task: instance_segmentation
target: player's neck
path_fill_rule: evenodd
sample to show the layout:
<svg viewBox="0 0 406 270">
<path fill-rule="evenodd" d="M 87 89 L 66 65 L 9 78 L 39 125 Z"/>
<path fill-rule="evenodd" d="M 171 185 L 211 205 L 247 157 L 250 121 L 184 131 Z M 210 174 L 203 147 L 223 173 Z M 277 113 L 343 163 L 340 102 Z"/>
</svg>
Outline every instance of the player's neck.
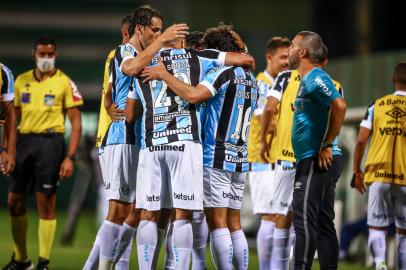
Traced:
<svg viewBox="0 0 406 270">
<path fill-rule="evenodd" d="M 298 70 L 299 73 L 301 78 L 302 78 L 307 74 L 314 68 L 318 66 L 312 63 L 306 59 L 303 59 L 300 64 L 297 70 Z"/>
<path fill-rule="evenodd" d="M 275 77 L 279 74 L 276 72 L 274 72 L 272 68 L 270 67 L 272 66 L 267 66 L 265 70 L 266 70 L 266 72 L 273 78 L 277 78 Z"/>
<path fill-rule="evenodd" d="M 55 68 L 52 70 L 48 72 L 42 72 L 37 68 L 35 68 L 34 73 L 35 77 L 38 81 L 42 81 L 45 80 L 50 77 L 54 74 L 55 74 L 56 70 L 56 68 Z"/>
<path fill-rule="evenodd" d="M 140 41 L 135 34 L 130 40 L 129 43 L 139 52 L 143 51 Z"/>
</svg>

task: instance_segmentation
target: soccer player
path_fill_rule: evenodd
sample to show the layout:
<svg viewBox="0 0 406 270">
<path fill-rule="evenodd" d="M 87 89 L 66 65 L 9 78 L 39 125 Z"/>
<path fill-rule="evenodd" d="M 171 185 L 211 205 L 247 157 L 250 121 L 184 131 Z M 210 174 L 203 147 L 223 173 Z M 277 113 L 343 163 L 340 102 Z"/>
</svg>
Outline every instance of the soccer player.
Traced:
<svg viewBox="0 0 406 270">
<path fill-rule="evenodd" d="M 297 164 L 294 187 L 293 200 L 293 220 L 296 236 L 294 269 L 311 269 L 315 252 L 317 248 L 321 268 L 337 269 L 338 261 L 338 241 L 333 221 L 334 215 L 334 206 L 335 186 L 342 168 L 342 159 L 341 152 L 335 150 L 333 142 L 338 134 L 345 116 L 346 104 L 336 89 L 329 75 L 319 67 L 320 61 L 324 56 L 323 40 L 315 32 L 303 31 L 296 35 L 289 50 L 289 62 L 291 67 L 298 70 L 301 79 L 300 86 L 294 104 L 294 111 L 292 134 L 292 144 Z"/>
<path fill-rule="evenodd" d="M 266 69 L 257 75 L 258 93 L 258 101 L 251 122 L 248 141 L 248 159 L 250 163 L 250 170 L 248 174 L 249 180 L 254 214 L 261 215 L 261 221 L 256 240 L 257 244 L 258 258 L 261 270 L 269 270 L 272 251 L 273 238 L 273 234 L 275 226 L 275 215 L 271 214 L 270 208 L 273 197 L 274 162 L 274 153 L 267 153 L 266 159 L 261 159 L 260 155 L 261 131 L 261 117 L 266 103 L 266 99 L 277 75 L 288 68 L 288 49 L 291 43 L 287 38 L 273 37 L 266 43 L 265 56 L 267 64 Z M 277 117 L 276 112 L 273 117 Z M 270 136 L 266 138 L 270 141 Z"/>
<path fill-rule="evenodd" d="M 163 79 L 174 92 L 182 98 L 192 104 L 196 104 L 207 100 L 206 115 L 204 119 L 203 147 L 204 159 L 204 204 L 210 230 L 212 255 L 218 269 L 232 269 L 232 264 L 237 269 L 248 269 L 248 245 L 240 223 L 240 213 L 242 198 L 242 194 L 249 165 L 248 160 L 247 144 L 249 125 L 252 114 L 256 104 L 258 86 L 257 86 L 254 75 L 247 68 L 228 66 L 213 69 L 196 87 L 182 82 L 161 67 L 157 68 L 156 78 Z M 237 42 L 230 26 L 221 25 L 215 28 L 208 29 L 203 40 L 203 47 L 208 48 L 214 47 L 229 52 L 244 52 L 244 43 Z M 145 76 L 153 76 L 154 70 L 146 67 Z"/>
<path fill-rule="evenodd" d="M 0 149 L 1 155 L 0 161 L 1 171 L 4 175 L 8 175 L 14 170 L 15 164 L 16 140 L 16 125 L 14 101 L 14 78 L 11 70 L 7 68 L 4 64 L 0 63 L 0 102 L 1 106 L 0 117 L 0 125 L 2 125 L 0 137 L 1 147 Z"/>
<path fill-rule="evenodd" d="M 59 69 L 55 67 L 55 61 L 57 54 L 57 48 L 55 40 L 48 36 L 41 36 L 34 42 L 33 57 L 37 67 L 18 76 L 15 83 L 15 102 L 17 118 L 20 126 L 16 149 L 16 169 L 11 175 L 8 198 L 8 205 L 11 216 L 11 223 L 14 248 L 12 259 L 3 269 L 32 269 L 32 264 L 27 254 L 26 241 L 27 226 L 26 205 L 27 195 L 35 191 L 39 217 L 38 233 L 39 237 L 39 260 L 36 269 L 48 269 L 49 261 L 56 228 L 56 192 L 60 181 L 72 175 L 76 151 L 81 139 L 81 113 L 79 108 L 83 103 L 82 97 L 75 84 Z M 65 113 L 68 117 L 72 126 L 67 152 L 65 155 L 64 130 Z"/>
<path fill-rule="evenodd" d="M 394 93 L 379 98 L 370 105 L 361 123 L 356 146 L 354 152 L 354 161 L 353 165 L 354 177 L 354 187 L 363 195 L 366 190 L 363 182 L 369 186 L 368 193 L 368 210 L 367 221 L 369 228 L 368 244 L 374 259 L 376 270 L 387 270 L 385 257 L 386 249 L 386 235 L 390 224 L 395 220 L 397 245 L 397 269 L 406 269 L 406 158 L 405 154 L 406 144 L 406 125 L 404 120 L 406 115 L 406 63 L 402 62 L 395 67 L 392 81 L 396 89 Z M 369 147 L 365 164 L 365 174 L 361 168 L 361 163 L 369 140 Z"/>
<path fill-rule="evenodd" d="M 94 253 L 99 254 L 99 269 L 111 269 L 125 251 L 131 242 L 138 223 L 138 215 L 134 207 L 130 207 L 135 201 L 136 176 L 138 163 L 138 145 L 136 141 L 135 127 L 136 123 L 123 119 L 111 123 L 102 142 L 102 152 L 100 160 L 107 197 L 109 201 L 109 212 L 106 219 L 100 227 L 94 248 L 100 247 L 98 251 L 91 250 L 91 257 Z M 117 109 L 124 110 L 126 105 L 126 97 L 132 86 L 133 76 L 139 73 L 149 62 L 158 50 L 172 43 L 177 37 L 185 37 L 187 26 L 182 24 L 171 26 L 161 36 L 162 26 L 162 17 L 159 12 L 148 6 L 141 6 L 134 11 L 129 28 L 130 39 L 129 43 L 119 46 L 116 50 L 114 59 L 111 64 L 111 74 L 112 88 L 106 92 L 105 105 L 108 112 L 111 106 L 116 103 Z"/>
<path fill-rule="evenodd" d="M 138 79 L 135 83 L 135 91 L 130 91 L 127 102 L 128 108 L 127 118 L 132 120 L 133 110 L 140 106 L 144 108 L 142 120 L 141 146 L 139 168 L 137 177 L 142 183 L 137 184 L 137 207 L 142 208 L 141 215 L 141 220 L 137 234 L 137 244 L 140 269 L 150 269 L 151 254 L 154 252 L 156 243 L 156 229 L 160 209 L 169 205 L 175 208 L 176 213 L 173 227 L 172 242 L 173 252 L 175 259 L 175 269 L 188 269 L 193 242 L 192 226 L 191 222 L 193 210 L 203 210 L 203 175 L 200 116 L 195 105 L 179 97 L 163 82 L 159 80 L 153 80 L 146 83 Z M 164 50 L 159 54 L 166 68 L 178 78 L 193 85 L 197 84 L 209 70 L 217 66 L 228 64 L 255 64 L 251 56 L 234 53 L 227 53 L 211 50 L 196 51 L 192 49 L 181 49 L 181 44 L 177 44 L 178 49 Z M 154 64 L 158 62 L 157 58 L 151 62 Z"/>
<path fill-rule="evenodd" d="M 276 226 L 273 239 L 273 255 L 271 260 L 270 269 L 289 269 L 289 259 L 290 249 L 295 237 L 294 234 L 290 233 L 292 221 L 292 209 L 293 191 L 296 168 L 296 160 L 294 156 L 291 140 L 292 134 L 292 124 L 294 112 L 293 105 L 300 83 L 300 77 L 297 70 L 289 70 L 279 74 L 273 87 L 268 96 L 268 100 L 263 115 L 262 122 L 262 126 L 267 128 L 262 129 L 262 135 L 261 156 L 265 156 L 271 146 L 275 154 L 276 162 L 276 169 L 274 183 L 274 199 L 271 205 L 271 213 L 276 214 Z M 327 65 L 327 48 L 323 46 L 324 52 L 321 59 L 317 61 L 321 66 Z M 343 91 L 341 85 L 337 82 L 332 80 L 336 88 L 342 97 Z M 269 134 L 279 134 L 269 142 L 265 137 Z M 276 121 L 271 118 L 279 109 L 279 115 Z M 335 150 L 340 151 L 335 141 Z"/>
<path fill-rule="evenodd" d="M 107 91 L 111 91 L 112 84 L 109 80 L 110 76 L 110 64 L 115 56 L 115 49 L 110 51 L 105 62 L 103 85 L 103 91 L 101 97 L 101 104 L 100 108 L 98 126 L 96 142 L 96 146 L 99 150 L 99 154 L 102 155 L 102 142 L 112 121 L 117 121 L 124 116 L 124 110 L 116 109 L 117 104 L 112 104 L 108 113 L 104 105 L 105 97 Z M 96 239 L 93 247 L 83 269 L 85 270 L 90 269 L 97 269 L 99 261 L 100 239 Z M 130 40 L 129 29 L 129 25 L 133 15 L 128 15 L 122 19 L 121 24 L 122 45 L 128 43 Z M 129 268 L 129 258 L 131 250 L 131 244 L 129 244 L 126 251 L 121 257 L 119 261 L 116 265 L 117 270 Z M 108 208 L 108 202 L 105 198 L 105 186 L 102 187 L 103 191 L 98 193 L 102 195 L 102 198 L 98 202 L 102 204 L 107 201 L 107 206 L 100 209 Z"/>
</svg>

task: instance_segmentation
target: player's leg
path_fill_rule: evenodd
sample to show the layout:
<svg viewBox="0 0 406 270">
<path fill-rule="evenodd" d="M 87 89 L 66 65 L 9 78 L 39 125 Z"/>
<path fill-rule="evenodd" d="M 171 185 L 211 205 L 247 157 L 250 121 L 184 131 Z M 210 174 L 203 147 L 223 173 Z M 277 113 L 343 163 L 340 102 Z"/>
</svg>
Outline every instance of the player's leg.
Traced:
<svg viewBox="0 0 406 270">
<path fill-rule="evenodd" d="M 26 213 L 26 202 L 27 190 L 29 190 L 32 185 L 34 169 L 33 165 L 30 159 L 30 154 L 33 150 L 33 146 L 29 137 L 24 135 L 20 135 L 17 141 L 16 150 L 16 164 L 14 172 L 11 175 L 9 183 L 9 190 L 7 203 L 11 219 L 11 230 L 13 241 L 13 253 L 11 261 L 2 269 L 29 269 L 33 267 L 27 253 L 26 239 L 28 224 Z"/>
<path fill-rule="evenodd" d="M 241 226 L 240 219 L 240 212 L 242 204 L 243 196 L 243 191 L 245 186 L 245 182 L 247 177 L 247 172 L 236 172 L 234 173 L 230 173 L 231 177 L 231 187 L 230 192 L 229 205 L 227 211 L 227 225 L 229 229 L 233 246 L 233 264 L 235 269 L 239 270 L 243 270 L 248 269 L 249 250 L 247 240 Z"/>
<path fill-rule="evenodd" d="M 318 215 L 321 199 L 321 194 L 320 189 L 328 180 L 328 173 L 320 171 L 317 168 L 316 162 L 314 158 L 307 158 L 300 161 L 296 171 L 292 207 L 293 205 L 293 221 L 296 235 L 295 248 L 295 256 L 294 269 L 311 269 L 314 256 L 316 250 L 317 238 L 317 225 Z"/>
<path fill-rule="evenodd" d="M 339 249 L 339 244 L 333 220 L 335 216 L 334 210 L 335 192 L 336 184 L 340 176 L 343 169 L 343 157 L 339 155 L 337 156 L 333 156 L 333 161 L 332 166 L 329 170 L 328 184 L 324 190 L 322 191 L 324 195 L 321 202 L 319 214 L 317 247 L 319 260 L 321 269 L 338 269 Z"/>
<path fill-rule="evenodd" d="M 195 211 L 193 214 L 192 226 L 193 234 L 193 239 L 192 262 L 192 270 L 204 270 L 206 267 L 206 262 L 205 258 L 206 254 L 206 249 L 209 231 L 208 232 L 208 227 L 205 215 L 203 211 Z"/>
<path fill-rule="evenodd" d="M 160 212 L 163 202 L 162 202 L 164 194 L 162 192 L 162 187 L 167 180 L 164 174 L 164 167 L 160 165 L 163 162 L 164 156 L 161 152 L 150 151 L 148 147 L 140 151 L 137 176 L 136 199 L 136 207 L 141 209 L 140 216 L 140 222 L 137 231 L 136 241 L 137 245 L 138 259 L 139 269 L 152 269 L 153 258 L 155 253 L 158 241 L 158 227 Z"/>
<path fill-rule="evenodd" d="M 167 230 L 165 242 L 165 250 L 166 254 L 165 259 L 165 269 L 169 269 L 171 270 L 175 269 L 175 263 L 173 254 L 172 249 L 172 241 L 173 227 L 173 223 L 175 220 L 175 211 L 173 208 L 172 212 L 169 225 Z"/>
<path fill-rule="evenodd" d="M 229 205 L 231 185 L 231 177 L 224 171 L 208 167 L 204 167 L 204 204 L 206 217 L 210 233 L 210 248 L 213 260 L 217 269 L 232 269 L 233 249 L 232 241 L 229 229 L 227 225 L 227 208 Z"/>
<path fill-rule="evenodd" d="M 172 248 L 173 254 L 175 261 L 175 269 L 188 269 L 190 264 L 193 245 L 193 241 L 192 220 L 193 211 L 188 209 L 184 209 L 176 208 L 175 220 L 173 223 L 172 244 Z"/>
<path fill-rule="evenodd" d="M 120 177 L 120 201 L 134 202 L 136 197 L 136 181 L 138 164 L 139 150 L 137 146 L 129 144 L 124 144 L 122 147 L 122 177 Z M 136 210 L 134 203 L 130 203 L 129 212 L 120 229 L 118 251 L 114 258 L 116 265 L 115 269 L 120 270 L 129 268 L 129 261 L 131 252 L 132 242 L 139 222 L 140 216 L 139 210 Z"/>
<path fill-rule="evenodd" d="M 389 192 L 391 185 L 386 183 L 374 182 L 369 186 L 368 195 L 368 217 L 367 221 L 369 229 L 368 244 L 374 259 L 376 269 L 386 270 L 386 237 L 389 225 L 393 217 L 389 215 L 392 213 L 390 192 Z"/>
<path fill-rule="evenodd" d="M 152 268 L 155 269 L 157 268 L 160 252 L 162 245 L 164 242 L 168 225 L 170 222 L 172 209 L 168 208 L 162 208 L 160 212 L 160 214 L 158 226 L 158 238 L 156 247 L 155 252 L 153 258 Z"/>
<path fill-rule="evenodd" d="M 292 213 L 291 208 L 293 197 L 293 191 L 295 172 L 295 168 L 293 162 L 282 161 L 278 161 L 276 166 L 275 179 L 275 193 L 274 200 L 271 207 L 271 212 L 275 213 L 277 217 L 276 226 L 273 239 L 273 254 L 271 262 L 271 269 L 276 269 L 280 270 L 289 269 L 289 262 L 291 243 L 290 234 L 290 230 L 292 223 Z"/>
<path fill-rule="evenodd" d="M 395 203 L 395 222 L 396 226 L 397 252 L 397 269 L 402 270 L 406 270 L 406 186 L 396 186 Z"/>
<path fill-rule="evenodd" d="M 270 270 L 273 246 L 273 237 L 276 220 L 276 216 L 270 212 L 274 194 L 274 179 L 275 171 L 272 164 L 252 163 L 251 166 L 252 171 L 248 173 L 254 215 L 255 213 L 261 216 L 260 225 L 257 234 L 256 240 L 259 264 L 260 270 Z"/>
</svg>

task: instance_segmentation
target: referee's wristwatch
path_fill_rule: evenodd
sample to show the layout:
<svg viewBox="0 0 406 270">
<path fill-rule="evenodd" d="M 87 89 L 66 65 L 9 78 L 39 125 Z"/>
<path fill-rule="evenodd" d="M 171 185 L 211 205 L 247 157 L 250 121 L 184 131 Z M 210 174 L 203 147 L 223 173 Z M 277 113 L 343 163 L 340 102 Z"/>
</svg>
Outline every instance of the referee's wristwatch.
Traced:
<svg viewBox="0 0 406 270">
<path fill-rule="evenodd" d="M 329 141 L 323 141 L 321 144 L 321 145 L 320 149 L 331 148 L 333 147 L 333 143 Z"/>
<path fill-rule="evenodd" d="M 69 158 L 73 163 L 75 160 L 75 154 L 68 154 L 67 153 L 66 158 Z"/>
</svg>

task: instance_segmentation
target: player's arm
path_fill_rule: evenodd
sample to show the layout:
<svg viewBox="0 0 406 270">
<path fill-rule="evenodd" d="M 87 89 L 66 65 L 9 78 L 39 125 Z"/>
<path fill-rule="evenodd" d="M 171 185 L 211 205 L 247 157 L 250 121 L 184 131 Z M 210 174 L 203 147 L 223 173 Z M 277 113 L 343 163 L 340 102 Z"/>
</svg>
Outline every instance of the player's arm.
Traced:
<svg viewBox="0 0 406 270">
<path fill-rule="evenodd" d="M 107 112 L 113 122 L 122 120 L 124 116 L 125 115 L 124 110 L 120 109 L 117 108 L 117 104 L 113 103 L 112 98 L 112 83 L 110 82 L 107 87 L 107 88 L 104 100 L 104 105 Z"/>
<path fill-rule="evenodd" d="M 67 154 L 62 163 L 60 167 L 60 173 L 59 171 L 60 180 L 71 176 L 73 172 L 74 168 L 74 163 L 73 161 L 75 157 L 78 147 L 80 143 L 82 133 L 81 116 L 81 110 L 77 107 L 70 107 L 72 108 L 67 108 L 66 112 L 69 120 L 71 124 L 71 131 L 68 148 Z"/>
<path fill-rule="evenodd" d="M 4 134 L 2 144 L 3 151 L 2 153 L 2 161 L 3 165 L 1 169 L 3 174 L 7 175 L 14 171 L 15 164 L 16 142 L 16 116 L 15 109 L 13 101 L 8 101 L 6 105 L 6 118 L 4 128 Z M 7 155 L 3 157 L 3 152 Z"/>
<path fill-rule="evenodd" d="M 362 161 L 365 151 L 371 132 L 371 130 L 365 127 L 361 126 L 359 131 L 356 145 L 354 150 L 353 171 L 354 176 L 353 174 L 354 183 L 352 183 L 352 186 L 358 191 L 362 194 L 364 194 L 366 190 L 366 189 L 363 183 L 363 172 L 361 169 L 361 165 Z"/>
<path fill-rule="evenodd" d="M 227 52 L 226 54 L 225 61 L 225 65 L 230 66 L 247 66 L 251 68 L 253 70 L 255 70 L 255 61 L 253 57 L 251 55 L 247 54 L 232 52 Z"/>
<path fill-rule="evenodd" d="M 262 160 L 267 162 L 268 158 L 268 154 L 272 144 L 273 136 L 276 130 L 276 122 L 275 115 L 277 112 L 277 107 L 280 101 L 276 97 L 270 96 L 267 101 L 267 103 L 263 111 L 261 118 L 261 127 L 262 125 L 261 134 L 261 138 L 260 155 Z M 268 139 L 269 135 L 271 134 L 269 142 Z"/>
<path fill-rule="evenodd" d="M 130 122 L 134 121 L 142 116 L 143 111 L 143 107 L 139 96 L 137 91 L 141 91 L 141 88 L 139 84 L 138 79 L 135 79 L 133 83 L 133 88 L 128 93 L 126 103 L 125 112 L 126 122 Z"/>
<path fill-rule="evenodd" d="M 188 32 L 189 27 L 185 24 L 174 24 L 174 25 L 166 29 L 164 33 L 158 37 L 155 41 L 141 52 L 134 58 L 129 58 L 123 61 L 121 65 L 121 69 L 123 73 L 129 76 L 136 76 L 149 64 L 151 60 L 159 50 L 163 48 L 171 45 L 178 39 L 184 39 Z"/>
<path fill-rule="evenodd" d="M 166 70 L 162 62 L 160 62 L 158 66 L 152 67 L 146 67 L 140 77 L 145 77 L 144 82 L 146 81 L 158 79 L 163 80 L 172 91 L 177 95 L 181 97 L 190 103 L 195 104 L 199 103 L 208 99 L 212 97 L 212 92 L 205 85 L 199 84 L 195 87 L 191 85 L 187 84 L 180 80 L 175 77 Z"/>
</svg>

